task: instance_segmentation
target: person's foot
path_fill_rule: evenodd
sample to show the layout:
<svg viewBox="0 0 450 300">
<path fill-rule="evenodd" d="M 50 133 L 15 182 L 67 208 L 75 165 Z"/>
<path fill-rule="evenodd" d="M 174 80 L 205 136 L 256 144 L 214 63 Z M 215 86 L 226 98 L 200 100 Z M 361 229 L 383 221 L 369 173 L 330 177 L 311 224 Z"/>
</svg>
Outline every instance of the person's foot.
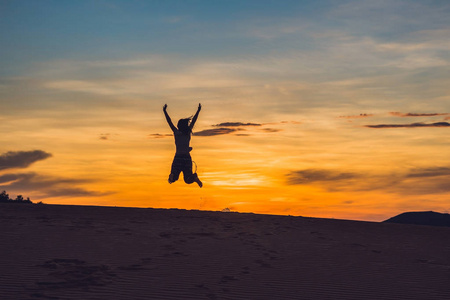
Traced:
<svg viewBox="0 0 450 300">
<path fill-rule="evenodd" d="M 197 176 L 197 179 L 195 181 L 199 186 L 201 189 L 203 185 L 202 183 L 198 178 Z"/>
<path fill-rule="evenodd" d="M 174 177 L 174 175 L 172 174 L 170 174 L 168 180 L 169 184 L 173 184 L 171 183 L 175 182 Z"/>
</svg>

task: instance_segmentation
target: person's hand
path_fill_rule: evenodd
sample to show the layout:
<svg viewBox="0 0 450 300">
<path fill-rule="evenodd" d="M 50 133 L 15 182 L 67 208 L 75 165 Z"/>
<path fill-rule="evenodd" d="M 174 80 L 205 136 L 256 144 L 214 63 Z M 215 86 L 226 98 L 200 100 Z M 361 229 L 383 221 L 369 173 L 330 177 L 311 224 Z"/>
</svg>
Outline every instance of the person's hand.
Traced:
<svg viewBox="0 0 450 300">
<path fill-rule="evenodd" d="M 199 102 L 198 110 L 200 111 L 202 107 L 200 103 Z"/>
<path fill-rule="evenodd" d="M 166 111 L 167 107 L 167 105 L 166 103 L 163 107 L 163 111 Z"/>
</svg>

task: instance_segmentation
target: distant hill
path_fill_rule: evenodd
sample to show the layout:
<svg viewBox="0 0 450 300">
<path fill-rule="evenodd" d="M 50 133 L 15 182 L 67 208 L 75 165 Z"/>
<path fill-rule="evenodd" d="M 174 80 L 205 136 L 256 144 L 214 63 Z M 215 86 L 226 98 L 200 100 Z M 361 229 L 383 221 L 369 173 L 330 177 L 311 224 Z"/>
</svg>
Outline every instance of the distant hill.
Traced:
<svg viewBox="0 0 450 300">
<path fill-rule="evenodd" d="M 420 225 L 441 226 L 445 226 L 450 227 L 450 214 L 444 214 L 431 211 L 426 212 L 407 212 L 396 216 L 384 221 L 385 222 L 393 223 L 412 224 Z"/>
</svg>

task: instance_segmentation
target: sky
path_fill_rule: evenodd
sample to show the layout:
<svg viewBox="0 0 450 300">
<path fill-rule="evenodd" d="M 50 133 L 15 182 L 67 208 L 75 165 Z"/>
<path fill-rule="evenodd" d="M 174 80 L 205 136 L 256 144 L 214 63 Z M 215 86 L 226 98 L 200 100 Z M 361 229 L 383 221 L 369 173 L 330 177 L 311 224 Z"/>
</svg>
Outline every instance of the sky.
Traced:
<svg viewBox="0 0 450 300">
<path fill-rule="evenodd" d="M 450 2 L 445 0 L 315 1 L 232 1 L 54 0 L 0 0 L 0 191 L 5 190 L 13 197 L 19 195 L 50 204 L 100 205 L 211 210 L 379 221 L 406 211 L 426 211 L 450 212 Z M 174 140 L 161 108 L 166 104 L 173 121 L 194 115 L 200 102 L 202 107 L 191 141 L 194 168 L 205 186 L 187 185 L 181 179 L 172 185 L 167 182 L 175 149 Z"/>
</svg>

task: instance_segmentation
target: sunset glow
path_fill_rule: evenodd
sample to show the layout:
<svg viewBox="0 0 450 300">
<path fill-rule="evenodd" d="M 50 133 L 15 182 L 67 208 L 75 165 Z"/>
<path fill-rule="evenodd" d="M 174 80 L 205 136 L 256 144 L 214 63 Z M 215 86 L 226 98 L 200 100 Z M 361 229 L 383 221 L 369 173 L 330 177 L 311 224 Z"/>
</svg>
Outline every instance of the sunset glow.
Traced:
<svg viewBox="0 0 450 300">
<path fill-rule="evenodd" d="M 450 208 L 450 41 L 450 4 L 446 1 L 238 1 L 19 1 L 2 1 L 0 5 L 0 134 L 0 192 L 5 190 L 11 195 L 21 194 L 35 202 L 47 203 L 217 210 L 228 208 L 232 211 L 381 221 L 404 211 L 432 210 L 447 213 Z M 166 102 L 173 121 L 193 115 L 199 102 L 203 106 L 191 140 L 191 154 L 204 187 L 185 184 L 182 179 L 170 185 L 167 181 L 175 149 L 172 133 L 164 118 L 162 107 Z"/>
</svg>

